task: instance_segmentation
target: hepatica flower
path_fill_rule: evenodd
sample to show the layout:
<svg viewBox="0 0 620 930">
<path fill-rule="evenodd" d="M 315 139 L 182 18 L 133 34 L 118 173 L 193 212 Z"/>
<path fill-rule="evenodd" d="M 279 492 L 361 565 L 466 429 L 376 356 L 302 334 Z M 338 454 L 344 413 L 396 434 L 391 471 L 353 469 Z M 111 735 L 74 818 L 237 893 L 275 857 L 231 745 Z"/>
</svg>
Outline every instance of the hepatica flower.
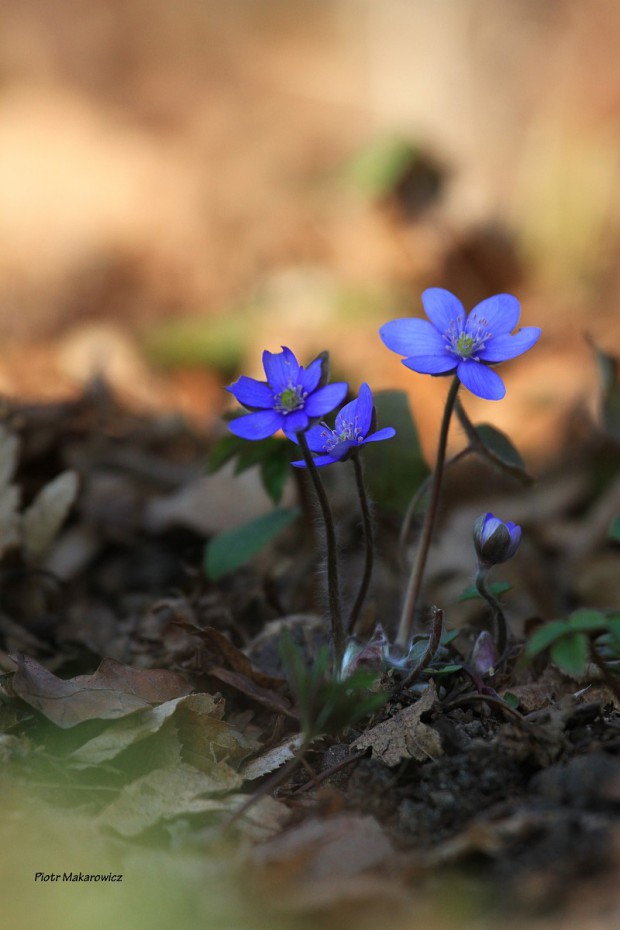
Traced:
<svg viewBox="0 0 620 930">
<path fill-rule="evenodd" d="M 403 365 L 417 372 L 437 376 L 455 373 L 463 384 L 474 394 L 487 400 L 499 400 L 505 396 L 505 387 L 499 375 L 489 366 L 515 358 L 530 349 L 539 338 L 541 331 L 539 327 L 526 327 L 514 333 L 520 314 L 520 304 L 513 295 L 499 294 L 483 300 L 468 315 L 458 297 L 445 289 L 431 288 L 423 292 L 422 301 L 428 320 L 412 318 L 394 320 L 381 327 L 380 336 L 386 346 L 393 351 L 404 356 Z"/>
<path fill-rule="evenodd" d="M 305 435 L 310 449 L 315 454 L 314 463 L 318 466 L 328 465 L 341 460 L 366 443 L 379 441 L 393 437 L 396 432 L 391 426 L 375 431 L 375 415 L 371 390 L 366 382 L 361 386 L 358 398 L 345 405 L 336 416 L 334 430 L 325 424 L 312 426 Z M 305 462 L 301 460 L 291 463 L 298 467 L 305 467 Z"/>
<path fill-rule="evenodd" d="M 251 440 L 265 439 L 281 429 L 289 439 L 294 439 L 296 433 L 306 431 L 311 422 L 329 413 L 342 401 L 347 391 L 347 384 L 343 382 L 325 384 L 327 360 L 326 354 L 319 355 L 307 368 L 300 366 L 291 350 L 283 346 L 281 353 L 272 353 L 266 350 L 263 354 L 263 365 L 267 381 L 263 382 L 246 376 L 241 377 L 227 388 L 250 413 L 229 423 L 230 430 L 239 437 Z"/>
<path fill-rule="evenodd" d="M 522 532 L 521 527 L 510 521 L 504 522 L 488 511 L 476 520 L 473 530 L 474 544 L 481 568 L 487 568 L 493 565 L 509 560 L 516 552 L 520 544 Z"/>
</svg>

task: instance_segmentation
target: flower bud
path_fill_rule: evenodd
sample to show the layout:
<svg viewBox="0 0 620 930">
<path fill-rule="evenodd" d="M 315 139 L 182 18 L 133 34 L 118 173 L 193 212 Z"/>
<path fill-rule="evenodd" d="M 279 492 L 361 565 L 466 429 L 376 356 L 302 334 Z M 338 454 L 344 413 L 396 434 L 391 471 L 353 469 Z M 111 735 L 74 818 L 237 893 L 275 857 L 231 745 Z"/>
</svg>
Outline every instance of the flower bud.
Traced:
<svg viewBox="0 0 620 930">
<path fill-rule="evenodd" d="M 521 527 L 510 521 L 504 522 L 489 512 L 477 518 L 474 525 L 473 532 L 474 543 L 479 562 L 480 568 L 488 568 L 493 565 L 509 560 L 516 552 L 519 546 L 521 538 Z"/>
</svg>

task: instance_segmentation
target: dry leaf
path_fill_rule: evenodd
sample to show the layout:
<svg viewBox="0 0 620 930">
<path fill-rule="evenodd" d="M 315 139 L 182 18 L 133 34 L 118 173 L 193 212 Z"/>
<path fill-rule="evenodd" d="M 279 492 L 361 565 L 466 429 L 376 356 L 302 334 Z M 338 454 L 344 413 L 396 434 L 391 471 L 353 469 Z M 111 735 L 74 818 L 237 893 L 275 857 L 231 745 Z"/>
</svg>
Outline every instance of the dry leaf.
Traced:
<svg viewBox="0 0 620 930">
<path fill-rule="evenodd" d="M 372 758 L 380 758 L 387 766 L 396 766 L 401 760 L 411 758 L 421 762 L 441 756 L 443 751 L 439 734 L 431 727 L 421 722 L 421 716 L 432 709 L 437 699 L 434 683 L 430 683 L 419 700 L 414 704 L 403 709 L 390 718 L 364 733 L 353 745 L 354 749 L 361 750 L 372 747 Z"/>
<path fill-rule="evenodd" d="M 373 816 L 354 813 L 344 813 L 331 818 L 309 819 L 258 848 L 251 855 L 256 865 L 272 873 L 276 872 L 282 880 L 301 879 L 305 881 L 319 881 L 336 877 L 349 878 L 374 867 L 385 866 L 388 860 L 394 856 L 394 848 Z"/>
<path fill-rule="evenodd" d="M 101 734 L 84 744 L 72 754 L 72 760 L 81 765 L 96 765 L 114 758 L 130 746 L 158 732 L 166 721 L 175 713 L 181 704 L 188 705 L 202 715 L 208 715 L 219 712 L 219 704 L 210 694 L 193 694 L 171 700 L 157 706 L 140 711 L 111 725 Z"/>
<path fill-rule="evenodd" d="M 54 541 L 74 502 L 78 491 L 78 479 L 76 471 L 68 470 L 59 475 L 43 487 L 23 514 L 22 521 L 23 547 L 27 558 L 32 561 L 40 559 L 49 549 Z"/>
<path fill-rule="evenodd" d="M 104 659 L 94 674 L 65 680 L 59 678 L 29 657 L 17 653 L 11 657 L 17 662 L 18 669 L 12 679 L 14 693 L 61 728 L 69 728 L 89 719 L 115 719 L 126 716 L 153 703 L 162 703 L 190 692 L 192 687 L 179 675 L 166 670 L 141 670 L 126 666 L 112 659 Z"/>
<path fill-rule="evenodd" d="M 303 742 L 303 735 L 299 734 L 294 737 L 290 738 L 257 757 L 252 759 L 242 766 L 240 771 L 245 780 L 251 781 L 270 773 L 294 758 L 296 750 L 300 748 Z"/>
<path fill-rule="evenodd" d="M 0 425 L 0 557 L 7 551 L 21 543 L 21 524 L 18 510 L 21 496 L 20 489 L 11 483 L 17 464 L 19 449 L 19 439 L 7 430 L 4 426 Z"/>
<path fill-rule="evenodd" d="M 170 769 L 157 769 L 126 786 L 117 799 L 104 809 L 99 818 L 99 822 L 107 827 L 111 827 L 124 836 L 135 836 L 162 820 L 194 813 L 226 810 L 230 809 L 230 799 L 227 803 L 203 795 L 227 793 L 240 787 L 243 781 L 240 775 L 225 763 L 219 763 L 207 774 L 184 762 Z"/>
</svg>

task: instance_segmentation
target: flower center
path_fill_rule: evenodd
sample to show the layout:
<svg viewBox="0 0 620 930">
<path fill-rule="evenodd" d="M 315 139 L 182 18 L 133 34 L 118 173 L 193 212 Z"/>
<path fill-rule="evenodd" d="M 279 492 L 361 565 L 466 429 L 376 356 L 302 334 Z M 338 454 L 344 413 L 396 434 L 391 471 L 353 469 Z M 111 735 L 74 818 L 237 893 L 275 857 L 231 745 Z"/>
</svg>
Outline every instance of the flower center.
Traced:
<svg viewBox="0 0 620 930">
<path fill-rule="evenodd" d="M 325 428 L 321 434 L 325 439 L 324 449 L 326 453 L 330 453 L 339 445 L 346 442 L 361 443 L 364 437 L 361 429 L 358 424 L 357 417 L 352 421 L 347 421 L 339 431 L 330 429 L 326 424 L 322 424 Z"/>
<path fill-rule="evenodd" d="M 462 359 L 472 358 L 477 361 L 477 353 L 483 349 L 491 334 L 487 329 L 487 321 L 483 318 L 472 316 L 467 332 L 464 328 L 464 317 L 460 315 L 451 321 L 449 326 L 444 335 L 446 347 L 451 353 Z"/>
<path fill-rule="evenodd" d="M 275 395 L 274 402 L 274 409 L 278 412 L 286 414 L 304 407 L 305 401 L 308 395 L 300 385 L 292 385 L 289 381 L 289 385 L 277 395 Z"/>
</svg>

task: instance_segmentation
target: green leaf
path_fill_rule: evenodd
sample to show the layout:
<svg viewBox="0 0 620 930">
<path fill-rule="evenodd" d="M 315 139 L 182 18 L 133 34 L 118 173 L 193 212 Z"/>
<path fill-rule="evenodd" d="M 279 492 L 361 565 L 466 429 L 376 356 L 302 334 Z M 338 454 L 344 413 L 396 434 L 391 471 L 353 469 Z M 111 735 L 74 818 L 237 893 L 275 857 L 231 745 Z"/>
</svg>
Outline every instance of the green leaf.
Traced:
<svg viewBox="0 0 620 930">
<path fill-rule="evenodd" d="M 620 543 L 620 515 L 614 518 L 611 524 L 609 531 L 609 537 L 614 541 Z"/>
<path fill-rule="evenodd" d="M 511 584 L 504 582 L 493 582 L 488 587 L 491 593 L 497 597 L 499 597 L 513 588 Z M 465 589 L 459 597 L 457 601 L 461 602 L 471 600 L 477 598 L 483 598 L 473 584 Z"/>
<path fill-rule="evenodd" d="M 212 580 L 217 580 L 243 565 L 277 536 L 281 531 L 295 520 L 300 512 L 298 508 L 292 509 L 281 508 L 228 531 L 218 534 L 211 539 L 205 548 L 204 566 L 207 576 Z"/>
<path fill-rule="evenodd" d="M 287 477 L 290 473 L 292 446 L 287 440 L 271 437 L 256 441 L 250 441 L 232 435 L 225 436 L 216 443 L 209 454 L 208 465 L 209 474 L 216 471 L 229 461 L 236 457 L 235 473 L 238 474 L 254 466 L 258 466 L 264 488 L 276 505 L 280 502 Z"/>
<path fill-rule="evenodd" d="M 591 609 L 580 609 L 572 613 L 569 617 L 567 622 L 569 627 L 572 631 L 581 631 L 585 632 L 608 629 L 608 620 L 602 612 Z"/>
<path fill-rule="evenodd" d="M 209 453 L 207 463 L 207 472 L 211 474 L 217 471 L 233 458 L 242 452 L 244 444 L 248 441 L 231 434 L 224 436 L 214 444 Z"/>
<path fill-rule="evenodd" d="M 489 424 L 476 424 L 474 428 L 478 438 L 482 444 L 489 459 L 502 470 L 516 477 L 532 481 L 526 470 L 525 463 L 520 454 L 507 435 Z"/>
<path fill-rule="evenodd" d="M 433 677 L 437 676 L 453 674 L 461 670 L 463 665 L 457 664 L 450 664 L 439 667 L 428 667 L 423 670 L 423 674 L 428 675 Z"/>
<path fill-rule="evenodd" d="M 601 404 L 603 425 L 608 435 L 620 444 L 620 382 L 619 378 L 620 366 L 618 358 L 608 354 L 593 346 L 596 360 L 599 371 L 599 379 L 601 391 Z"/>
<path fill-rule="evenodd" d="M 573 633 L 556 640 L 551 647 L 550 654 L 553 661 L 561 670 L 571 675 L 578 677 L 583 674 L 587 665 L 589 656 L 589 641 L 585 633 Z"/>
<path fill-rule="evenodd" d="M 270 447 L 269 452 L 262 461 L 260 467 L 261 480 L 266 491 L 275 504 L 279 504 L 281 499 L 286 481 L 291 472 L 291 445 L 286 441 L 274 440 L 274 444 Z"/>
<path fill-rule="evenodd" d="M 510 707 L 516 710 L 518 708 L 520 701 L 516 695 L 508 691 L 502 696 L 505 703 Z"/>
<path fill-rule="evenodd" d="M 536 655 L 542 651 L 559 638 L 564 636 L 568 633 L 570 629 L 566 620 L 556 620 L 547 623 L 535 631 L 529 640 L 526 646 L 525 655 L 529 657 Z"/>
<path fill-rule="evenodd" d="M 364 446 L 365 478 L 371 498 L 383 508 L 403 514 L 414 494 L 429 472 L 423 457 L 416 427 L 412 418 L 406 393 L 401 391 L 381 391 L 374 395 L 374 402 L 377 414 L 377 428 L 391 426 L 396 429 L 396 437 L 382 442 Z"/>
</svg>

